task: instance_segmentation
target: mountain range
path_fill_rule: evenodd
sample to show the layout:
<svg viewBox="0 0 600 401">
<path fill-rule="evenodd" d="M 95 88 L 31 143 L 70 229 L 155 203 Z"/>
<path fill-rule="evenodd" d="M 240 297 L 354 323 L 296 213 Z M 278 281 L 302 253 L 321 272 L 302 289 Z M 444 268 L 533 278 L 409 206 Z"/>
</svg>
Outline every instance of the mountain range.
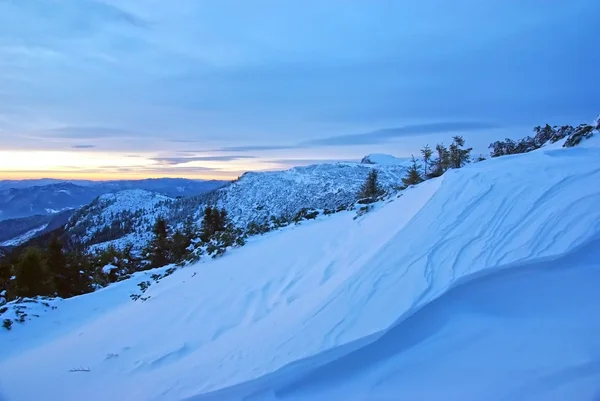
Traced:
<svg viewBox="0 0 600 401">
<path fill-rule="evenodd" d="M 0 220 L 28 217 L 35 215 L 49 215 L 69 209 L 77 208 L 87 204 L 100 195 L 131 189 L 138 189 L 155 192 L 172 197 L 199 195 L 225 185 L 227 181 L 207 181 L 183 179 L 164 178 L 134 181 L 105 181 L 101 182 L 85 181 L 32 180 L 16 181 L 0 181 Z"/>
</svg>

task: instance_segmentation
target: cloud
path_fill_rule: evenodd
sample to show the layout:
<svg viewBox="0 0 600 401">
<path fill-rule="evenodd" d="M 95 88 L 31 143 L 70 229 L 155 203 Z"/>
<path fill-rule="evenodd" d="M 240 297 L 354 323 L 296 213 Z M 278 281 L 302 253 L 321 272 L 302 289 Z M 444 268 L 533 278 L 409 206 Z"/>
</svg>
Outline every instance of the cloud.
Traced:
<svg viewBox="0 0 600 401">
<path fill-rule="evenodd" d="M 213 151 L 224 152 L 235 152 L 256 151 L 277 150 L 294 149 L 298 148 L 298 145 L 249 145 L 247 146 L 230 146 L 219 148 Z"/>
<path fill-rule="evenodd" d="M 82 144 L 80 145 L 72 145 L 71 148 L 76 149 L 89 149 L 98 147 L 96 145 Z"/>
<path fill-rule="evenodd" d="M 401 127 L 382 129 L 366 133 L 336 136 L 334 136 L 301 142 L 294 145 L 253 145 L 247 146 L 225 147 L 214 150 L 221 152 L 238 152 L 272 150 L 279 150 L 341 146 L 368 145 L 379 144 L 389 142 L 395 139 L 405 137 L 413 137 L 433 134 L 454 133 L 498 129 L 502 127 L 494 123 L 482 122 L 466 122 L 444 122 L 420 124 L 409 125 Z"/>
<path fill-rule="evenodd" d="M 55 128 L 43 131 L 44 136 L 55 138 L 115 138 L 126 137 L 136 135 L 136 133 L 126 129 L 97 126 L 64 126 L 66 127 Z"/>
<path fill-rule="evenodd" d="M 302 147 L 339 146 L 377 144 L 387 142 L 394 139 L 402 137 L 444 133 L 454 133 L 464 131 L 471 131 L 495 129 L 501 128 L 497 124 L 482 122 L 440 122 L 436 123 L 409 125 L 402 127 L 383 129 L 361 134 L 336 136 L 308 141 L 303 142 L 298 145 Z"/>
<path fill-rule="evenodd" d="M 333 137 L 333 133 L 365 132 L 375 127 L 400 127 L 412 121 L 496 121 L 507 127 L 584 122 L 597 113 L 595 83 L 600 59 L 595 38 L 600 36 L 600 26 L 596 20 L 600 3 L 592 0 L 574 0 L 540 8 L 540 0 L 512 0 L 488 2 L 432 0 L 421 2 L 318 0 L 274 2 L 204 1 L 154 2 L 150 8 L 145 0 L 87 0 L 52 2 L 46 0 L 0 1 L 0 109 L 3 113 L 1 146 L 29 146 L 14 133 L 40 133 L 50 149 L 57 138 L 104 138 L 102 149 L 130 152 L 143 150 L 152 153 L 178 150 L 169 143 L 196 143 L 231 152 L 245 152 L 384 143 L 411 133 L 389 131 Z M 118 140 L 129 136 L 133 141 Z"/>
<path fill-rule="evenodd" d="M 334 163 L 338 162 L 343 163 L 345 162 L 350 163 L 355 163 L 361 161 L 357 159 L 277 159 L 273 160 L 267 160 L 263 163 L 275 164 L 280 165 L 285 167 L 302 166 L 325 163 Z"/>
<path fill-rule="evenodd" d="M 159 157 L 151 158 L 151 160 L 158 162 L 165 165 L 176 165 L 188 163 L 192 162 L 213 161 L 230 161 L 248 159 L 254 159 L 256 156 L 242 155 L 222 155 L 220 156 L 204 156 L 182 157 Z"/>
</svg>

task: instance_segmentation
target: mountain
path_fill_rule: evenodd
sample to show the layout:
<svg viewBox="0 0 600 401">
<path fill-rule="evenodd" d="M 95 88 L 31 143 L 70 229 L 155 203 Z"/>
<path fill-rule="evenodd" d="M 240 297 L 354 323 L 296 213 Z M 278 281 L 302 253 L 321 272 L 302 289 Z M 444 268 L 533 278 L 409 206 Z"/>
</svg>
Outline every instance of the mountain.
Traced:
<svg viewBox="0 0 600 401">
<path fill-rule="evenodd" d="M 22 188 L 13 188 L 0 191 L 0 219 L 10 219 L 35 215 L 46 215 L 60 212 L 67 209 L 71 209 L 79 207 L 88 203 L 98 196 L 104 193 L 104 189 L 83 187 L 70 183 L 57 183 L 47 185 Z"/>
<path fill-rule="evenodd" d="M 401 185 L 401 179 L 407 170 L 404 166 L 390 165 L 367 165 L 355 163 L 326 163 L 302 167 L 296 167 L 285 171 L 263 172 L 250 172 L 243 175 L 240 179 L 217 192 L 213 201 L 217 206 L 225 209 L 233 221 L 239 226 L 244 226 L 253 221 L 258 222 L 273 217 L 292 217 L 302 209 L 335 209 L 354 203 L 361 186 L 372 169 L 377 169 L 379 183 L 383 189 L 389 192 Z"/>
<path fill-rule="evenodd" d="M 371 170 L 376 169 L 379 173 L 379 182 L 382 188 L 389 192 L 394 191 L 401 183 L 401 178 L 405 172 L 405 167 L 393 165 L 378 166 L 355 163 L 324 163 L 281 171 L 246 173 L 237 180 L 222 188 L 195 197 L 173 198 L 156 196 L 146 191 L 128 191 L 104 196 L 76 213 L 67 227 L 67 233 L 72 241 L 96 248 L 111 245 L 121 248 L 130 243 L 137 250 L 143 249 L 150 237 L 153 225 L 158 217 L 164 217 L 172 227 L 181 226 L 185 220 L 191 217 L 200 224 L 203 209 L 209 204 L 225 209 L 236 227 L 245 228 L 252 222 L 261 223 L 277 218 L 291 219 L 303 209 L 334 210 L 347 207 L 355 202 L 357 193 Z"/>
<path fill-rule="evenodd" d="M 384 154 L 373 153 L 366 156 L 361 160 L 361 163 L 366 164 L 389 165 L 396 165 L 407 166 L 411 160 L 406 158 L 407 159 L 398 158 L 392 155 Z"/>
<path fill-rule="evenodd" d="M 121 248 L 128 243 L 137 244 L 139 250 L 148 242 L 152 235 L 152 229 L 158 217 L 168 214 L 170 206 L 175 199 L 153 192 L 138 189 L 136 190 L 126 190 L 115 193 L 104 194 L 76 212 L 71 218 L 66 226 L 66 231 L 72 241 L 90 246 L 108 241 Z"/>
<path fill-rule="evenodd" d="M 34 237 L 39 236 L 52 231 L 66 224 L 75 210 L 70 209 L 55 214 L 47 215 L 37 215 L 16 219 L 12 219 L 0 221 L 0 245 L 5 247 L 21 245 Z"/>
<path fill-rule="evenodd" d="M 164 179 L 152 179 L 128 181 L 108 181 L 104 182 L 82 181 L 72 181 L 62 182 L 55 180 L 49 180 L 0 181 L 0 220 L 11 219 L 36 215 L 46 215 L 56 213 L 64 210 L 77 208 L 90 203 L 94 199 L 103 194 L 132 189 L 139 189 L 156 192 L 170 197 L 185 196 L 192 196 L 211 191 L 224 185 L 225 181 L 203 181 L 183 179 L 162 178 Z"/>
<path fill-rule="evenodd" d="M 11 330 L 0 330 L 0 380 L 7 399 L 103 400 L 110 399 L 177 401 L 236 400 L 342 400 L 395 399 L 420 400 L 542 399 L 593 400 L 599 395 L 600 317 L 598 313 L 600 277 L 600 143 L 596 137 L 575 148 L 543 148 L 530 152 L 478 162 L 400 192 L 360 216 L 352 209 L 249 239 L 248 244 L 217 259 L 208 259 L 180 268 L 162 280 L 169 267 L 143 272 L 94 293 L 63 300 L 48 300 L 20 305 L 32 319 L 23 324 L 14 323 Z M 260 188 L 275 198 L 279 176 L 266 176 Z M 14 318 L 17 314 L 10 304 L 2 318 Z M 129 296 L 144 291 L 145 300 L 132 301 Z M 240 178 L 238 185 L 249 185 L 255 177 Z"/>
</svg>

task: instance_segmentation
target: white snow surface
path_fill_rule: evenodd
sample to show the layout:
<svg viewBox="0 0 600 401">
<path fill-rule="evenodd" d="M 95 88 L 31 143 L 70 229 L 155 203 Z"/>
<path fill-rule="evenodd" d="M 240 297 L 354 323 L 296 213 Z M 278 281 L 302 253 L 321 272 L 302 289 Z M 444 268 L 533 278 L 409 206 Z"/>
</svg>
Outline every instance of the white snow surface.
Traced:
<svg viewBox="0 0 600 401">
<path fill-rule="evenodd" d="M 108 264 L 102 267 L 102 272 L 106 274 L 108 274 L 113 270 L 118 269 L 118 267 L 114 265 L 110 264 Z"/>
<path fill-rule="evenodd" d="M 57 309 L 39 313 L 40 317 L 0 332 L 0 388 L 9 400 L 240 400 L 252 396 L 253 400 L 409 399 L 446 400 L 564 399 L 593 400 L 600 394 L 600 317 L 596 310 L 600 302 L 600 148 L 589 146 L 580 148 L 554 149 L 483 161 L 413 187 L 355 220 L 353 212 L 345 212 L 250 239 L 248 244 L 217 259 L 184 267 L 148 289 L 146 302 L 132 302 L 129 297 L 153 271 L 141 273 L 97 292 L 61 301 Z M 89 368 L 89 372 L 68 372 L 79 367 Z"/>
</svg>

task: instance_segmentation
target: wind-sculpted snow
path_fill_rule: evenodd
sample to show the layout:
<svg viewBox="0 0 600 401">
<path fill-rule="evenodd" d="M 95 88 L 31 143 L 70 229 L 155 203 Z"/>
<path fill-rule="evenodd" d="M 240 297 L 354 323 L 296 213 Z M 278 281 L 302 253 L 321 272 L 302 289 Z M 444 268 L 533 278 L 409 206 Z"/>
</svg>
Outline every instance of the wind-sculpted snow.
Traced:
<svg viewBox="0 0 600 401">
<path fill-rule="evenodd" d="M 585 245 L 559 258 L 513 265 L 500 269 L 488 269 L 485 273 L 468 276 L 448 292 L 381 332 L 291 364 L 258 379 L 208 394 L 191 397 L 187 401 L 265 400 L 298 401 L 353 400 L 497 400 L 595 400 L 600 390 L 600 338 L 596 334 L 600 329 L 600 315 L 596 312 L 600 301 L 600 240 L 592 240 Z"/>
<path fill-rule="evenodd" d="M 600 233 L 600 149 L 592 147 L 537 151 L 480 162 L 410 188 L 357 219 L 355 212 L 344 212 L 252 238 L 247 245 L 216 259 L 182 268 L 145 291 L 146 301 L 131 302 L 128 295 L 137 292 L 140 275 L 91 294 L 62 301 L 57 310 L 41 313 L 39 318 L 0 333 L 0 384 L 10 399 L 91 400 L 201 400 L 212 395 L 237 400 L 258 390 L 295 400 L 343 398 L 349 394 L 361 399 L 386 398 L 418 387 L 422 385 L 424 398 L 407 391 L 407 399 L 432 399 L 447 387 L 447 399 L 489 399 L 505 388 L 514 393 L 498 393 L 508 399 L 519 399 L 519 389 L 535 396 L 536 383 L 551 383 L 558 399 L 586 399 L 566 390 L 599 390 L 572 383 L 598 383 L 595 363 L 600 357 L 600 346 L 590 333 L 598 333 L 598 318 L 586 320 L 597 303 L 598 277 L 591 262 L 579 263 Z M 457 293 L 447 292 L 474 275 L 491 275 L 512 265 L 516 272 L 529 263 L 556 260 L 578 249 L 582 252 L 572 266 L 589 270 L 570 272 L 551 264 L 524 271 L 527 281 L 499 278 L 496 284 Z M 462 394 L 457 381 L 465 380 L 464 372 L 472 373 L 473 385 Z M 520 365 L 510 359 L 521 354 L 533 359 L 521 369 L 508 374 Z M 525 297 L 528 288 L 542 304 L 531 308 Z M 321 366 L 324 382 L 309 378 L 316 367 Z M 587 300 L 591 303 L 580 311 L 573 310 L 574 303 Z M 458 304 L 457 309 L 445 309 L 444 299 Z M 353 353 L 366 366 L 351 364 Z M 69 373 L 80 366 L 90 369 L 85 373 Z M 540 347 L 525 354 L 530 344 Z M 549 276 L 534 273 L 547 268 Z M 440 321 L 445 314 L 457 318 Z M 560 299 L 572 297 L 563 307 Z M 527 333 L 527 343 L 518 342 Z M 542 334 L 552 334 L 547 343 Z M 563 282 L 566 287 L 554 295 Z"/>
</svg>

